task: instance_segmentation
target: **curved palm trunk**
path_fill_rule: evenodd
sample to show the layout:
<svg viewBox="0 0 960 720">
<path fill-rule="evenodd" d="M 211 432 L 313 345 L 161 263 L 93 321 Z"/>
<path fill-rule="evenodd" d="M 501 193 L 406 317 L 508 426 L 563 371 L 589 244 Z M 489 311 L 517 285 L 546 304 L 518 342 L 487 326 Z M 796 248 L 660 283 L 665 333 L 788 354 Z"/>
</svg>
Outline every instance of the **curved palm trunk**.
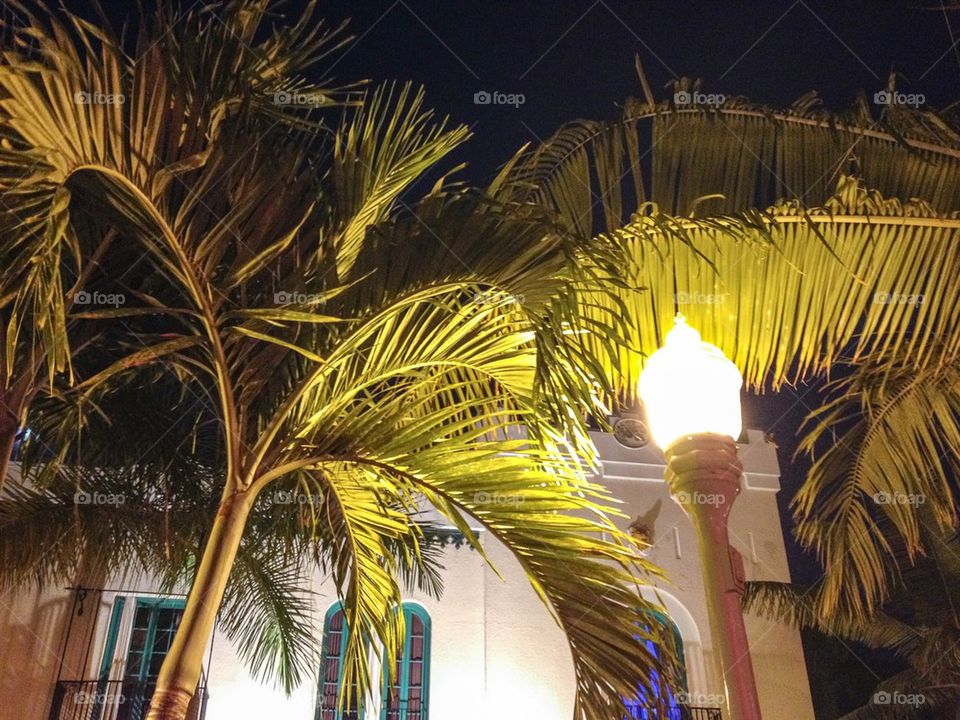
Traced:
<svg viewBox="0 0 960 720">
<path fill-rule="evenodd" d="M 18 425 L 15 421 L 11 421 L 9 414 L 5 407 L 0 407 L 0 488 L 2 488 L 6 480 L 18 429 Z"/>
<path fill-rule="evenodd" d="M 20 428 L 20 414 L 23 410 L 24 402 L 22 393 L 16 387 L 0 392 L 0 490 L 5 485 L 17 434 Z"/>
<path fill-rule="evenodd" d="M 255 499 L 255 493 L 227 491 L 216 516 L 186 603 L 185 611 L 175 638 L 162 666 L 146 720 L 185 720 L 190 701 L 196 690 L 200 677 L 204 651 L 211 635 L 252 504 Z"/>
</svg>

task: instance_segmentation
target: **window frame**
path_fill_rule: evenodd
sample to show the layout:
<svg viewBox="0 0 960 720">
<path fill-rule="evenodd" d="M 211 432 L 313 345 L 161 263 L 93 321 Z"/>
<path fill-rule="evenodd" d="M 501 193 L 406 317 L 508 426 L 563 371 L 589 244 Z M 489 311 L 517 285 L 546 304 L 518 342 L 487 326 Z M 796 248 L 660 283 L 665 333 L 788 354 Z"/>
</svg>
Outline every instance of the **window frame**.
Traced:
<svg viewBox="0 0 960 720">
<path fill-rule="evenodd" d="M 683 637 L 678 626 L 668 614 L 659 610 L 653 610 L 650 614 L 664 629 L 669 630 L 673 640 L 680 677 L 679 693 L 684 695 L 688 693 L 688 678 Z M 624 698 L 624 707 L 631 713 L 624 716 L 624 720 L 651 720 L 656 717 L 647 704 L 647 699 L 642 687 L 638 687 L 635 694 L 629 698 Z M 669 712 L 677 708 L 682 711 L 683 705 L 674 694 L 673 689 L 669 687 L 658 669 L 656 672 L 656 685 L 661 693 L 664 689 L 668 694 L 667 708 Z M 652 639 L 635 636 L 637 640 L 644 643 L 649 651 L 660 660 L 661 647 Z"/>
<path fill-rule="evenodd" d="M 409 682 L 410 666 L 410 634 L 412 625 L 411 618 L 416 615 L 423 627 L 422 669 L 420 691 L 421 702 L 418 720 L 429 720 L 429 698 L 430 684 L 432 627 L 430 614 L 421 604 L 412 602 L 403 602 L 401 608 L 404 615 L 405 633 L 402 656 L 400 663 L 401 676 L 398 683 L 400 690 L 400 720 L 406 720 L 410 688 Z M 389 694 L 391 687 L 389 683 L 389 667 L 385 664 L 383 668 L 381 699 L 380 720 L 387 720 Z"/>
<path fill-rule="evenodd" d="M 152 610 L 173 609 L 184 611 L 186 607 L 186 600 L 182 598 L 159 597 L 155 598 L 135 595 L 116 595 L 110 614 L 98 678 L 101 682 L 113 679 L 121 681 L 128 680 L 126 669 L 137 610 L 146 606 Z M 153 616 L 150 621 L 138 676 L 142 676 L 146 658 L 152 657 L 156 633 L 157 617 Z M 111 679 L 115 666 L 119 668 L 119 675 Z M 125 613 L 130 613 L 128 622 L 124 622 Z M 118 667 L 116 661 L 122 661 Z M 145 652 L 150 648 L 150 653 Z"/>
<path fill-rule="evenodd" d="M 130 635 L 127 639 L 127 647 L 124 658 L 123 680 L 143 683 L 151 681 L 148 676 L 151 662 L 155 653 L 155 647 L 159 611 L 166 609 L 180 610 L 182 619 L 182 613 L 186 608 L 186 600 L 170 598 L 160 598 L 154 599 L 141 597 L 137 597 L 134 610 L 134 623 L 131 627 Z M 136 629 L 136 614 L 142 608 L 148 608 L 151 612 L 147 628 L 147 633 L 141 654 L 140 663 L 136 676 L 128 676 L 126 664 L 129 660 L 130 650 L 129 646 L 132 639 L 132 634 Z"/>
<path fill-rule="evenodd" d="M 338 652 L 338 668 L 336 684 L 337 692 L 336 696 L 338 700 L 343 678 L 345 649 L 349 633 L 349 624 L 344 610 L 342 601 L 337 601 L 329 607 L 324 616 L 321 659 L 317 681 L 317 700 L 315 704 L 315 720 L 322 720 L 322 713 L 326 710 L 331 709 L 322 704 L 325 697 L 323 691 L 325 667 L 329 658 L 328 649 L 328 637 L 332 621 L 338 612 L 342 615 L 343 619 L 340 642 Z M 355 712 L 357 718 L 363 718 L 363 698 L 356 697 L 356 709 L 346 708 L 341 709 L 335 705 L 333 709 L 335 720 L 351 720 L 351 713 Z"/>
</svg>

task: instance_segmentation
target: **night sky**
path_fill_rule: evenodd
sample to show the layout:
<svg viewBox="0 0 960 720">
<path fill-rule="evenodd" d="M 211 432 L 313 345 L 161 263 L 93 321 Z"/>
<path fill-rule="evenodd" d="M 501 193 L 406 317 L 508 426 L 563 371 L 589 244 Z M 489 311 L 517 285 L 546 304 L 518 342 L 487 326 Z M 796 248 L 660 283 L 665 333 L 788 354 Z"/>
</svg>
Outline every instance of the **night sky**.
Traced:
<svg viewBox="0 0 960 720">
<path fill-rule="evenodd" d="M 613 119 L 624 98 L 642 94 L 633 65 L 638 54 L 657 96 L 666 97 L 668 83 L 680 76 L 704 78 L 704 91 L 741 96 L 772 106 L 784 106 L 810 90 L 818 91 L 829 109 L 844 110 L 863 92 L 869 96 L 885 87 L 890 71 L 899 73 L 898 90 L 923 94 L 928 105 L 941 108 L 960 97 L 960 11 L 947 13 L 933 0 L 815 0 L 739 2 L 664 0 L 504 1 L 410 0 L 354 2 L 327 0 L 319 4 L 332 26 L 347 18 L 356 41 L 333 62 L 336 80 L 409 80 L 427 87 L 427 103 L 452 120 L 470 125 L 475 135 L 453 160 L 469 163 L 461 178 L 481 185 L 524 143 L 546 138 L 564 122 L 579 118 Z M 858 652 L 859 663 L 844 649 L 824 646 L 808 637 L 804 641 L 812 665 L 819 717 L 831 717 L 834 708 L 848 709 L 865 700 L 864 692 L 891 670 L 885 659 Z M 801 387 L 746 401 L 745 424 L 773 432 L 780 447 L 784 489 L 779 498 L 785 522 L 789 498 L 803 477 L 804 463 L 791 464 L 798 424 L 818 403 L 816 388 Z M 474 104 L 474 94 L 482 91 L 524 95 L 520 106 Z M 815 581 L 817 568 L 793 547 L 790 553 L 795 581 Z M 819 663 L 845 668 L 842 681 L 831 684 L 817 676 Z M 106 2 L 107 12 L 119 21 L 127 11 L 127 2 Z M 89 16 L 88 4 L 67 0 L 65 6 Z M 288 3 L 292 16 L 299 3 Z"/>
</svg>

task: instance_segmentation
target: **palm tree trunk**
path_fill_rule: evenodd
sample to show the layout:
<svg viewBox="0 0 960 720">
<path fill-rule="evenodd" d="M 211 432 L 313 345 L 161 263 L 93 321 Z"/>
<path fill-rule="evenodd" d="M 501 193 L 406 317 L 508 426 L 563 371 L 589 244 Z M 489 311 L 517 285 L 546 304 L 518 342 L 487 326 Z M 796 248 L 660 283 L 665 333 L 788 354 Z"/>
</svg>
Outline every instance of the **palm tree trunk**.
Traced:
<svg viewBox="0 0 960 720">
<path fill-rule="evenodd" d="M 183 617 L 172 645 L 162 665 L 146 720 L 184 720 L 190 703 L 200 679 L 204 651 L 211 635 L 251 507 L 255 499 L 255 493 L 227 491 L 222 500 L 188 597 Z"/>
<path fill-rule="evenodd" d="M 0 490 L 4 486 L 6 479 L 18 431 L 20 427 L 20 414 L 23 404 L 21 399 L 12 392 L 5 390 L 0 393 Z"/>
<path fill-rule="evenodd" d="M 2 488 L 6 480 L 18 429 L 18 425 L 15 421 L 11 422 L 7 413 L 6 408 L 0 407 L 0 488 Z"/>
</svg>

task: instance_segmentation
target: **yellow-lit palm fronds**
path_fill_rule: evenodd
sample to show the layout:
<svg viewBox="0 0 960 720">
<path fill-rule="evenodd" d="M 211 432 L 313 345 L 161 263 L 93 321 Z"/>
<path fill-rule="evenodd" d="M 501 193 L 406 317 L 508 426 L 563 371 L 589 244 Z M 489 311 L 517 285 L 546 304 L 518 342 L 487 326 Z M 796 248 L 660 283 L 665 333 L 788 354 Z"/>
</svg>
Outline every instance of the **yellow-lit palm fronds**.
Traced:
<svg viewBox="0 0 960 720">
<path fill-rule="evenodd" d="M 903 203 L 867 191 L 852 178 L 842 178 L 837 195 L 820 208 L 804 208 L 793 202 L 735 216 L 695 219 L 668 217 L 653 209 L 610 235 L 628 248 L 635 263 L 621 298 L 627 307 L 630 348 L 622 350 L 615 372 L 625 396 L 633 398 L 642 358 L 660 346 L 677 310 L 735 361 L 753 387 L 775 387 L 825 372 L 841 358 L 902 354 L 914 368 L 947 362 L 959 352 L 960 275 L 951 269 L 960 266 L 960 213 L 945 215 L 918 201 Z"/>
<path fill-rule="evenodd" d="M 938 405 L 907 422 L 904 410 L 889 421 L 910 426 L 910 437 L 886 444 L 887 469 L 879 478 L 834 462 L 817 463 L 795 506 L 801 541 L 820 552 L 832 583 L 828 603 L 870 607 L 883 598 L 895 567 L 866 496 L 880 487 L 892 493 L 918 484 L 938 503 L 936 517 L 947 528 L 956 522 L 955 500 L 942 492 L 944 478 L 954 464 L 957 396 L 942 380 L 960 354 L 960 124 L 954 114 L 889 105 L 877 115 L 864 100 L 843 117 L 819 110 L 815 96 L 806 97 L 784 112 L 761 107 L 736 98 L 715 98 L 716 106 L 703 106 L 700 84 L 680 81 L 673 102 L 656 103 L 648 89 L 646 101 L 628 100 L 622 118 L 614 123 L 577 122 L 565 127 L 542 145 L 514 156 L 490 188 L 499 197 L 538 204 L 556 213 L 562 225 L 582 237 L 598 236 L 627 249 L 634 262 L 626 286 L 615 291 L 616 305 L 599 294 L 585 297 L 586 315 L 622 311 L 627 341 L 604 372 L 622 402 L 636 403 L 636 383 L 644 358 L 660 346 L 677 310 L 738 364 L 749 386 L 762 390 L 829 375 L 837 366 L 851 363 L 871 367 L 870 381 L 880 394 L 868 403 L 855 393 L 839 400 L 862 408 L 865 423 L 874 423 L 873 409 L 905 373 L 917 373 L 929 401 Z M 916 528 L 908 507 L 890 513 L 892 531 L 918 552 Z M 803 447 L 810 451 L 827 430 L 846 433 L 841 417 L 831 415 Z M 840 435 L 858 448 L 856 437 Z"/>
<path fill-rule="evenodd" d="M 646 99 L 628 99 L 618 120 L 607 122 L 581 120 L 567 124 L 540 145 L 522 150 L 507 166 L 495 186 L 500 195 L 534 202 L 557 211 L 566 226 L 585 237 L 624 226 L 638 209 L 651 202 L 669 216 L 718 216 L 759 209 L 793 199 L 809 207 L 820 206 L 833 196 L 841 174 L 854 175 L 887 198 L 921 198 L 942 212 L 960 210 L 960 124 L 955 111 L 944 113 L 901 105 L 871 105 L 864 97 L 846 114 L 824 111 L 816 94 L 806 95 L 784 110 L 746 102 L 743 98 L 704 93 L 700 82 L 682 79 L 673 85 L 673 99 L 658 102 L 647 89 Z"/>
<path fill-rule="evenodd" d="M 649 623 L 650 606 L 638 597 L 636 575 L 655 571 L 610 519 L 611 499 L 584 479 L 581 463 L 590 459 L 585 420 L 604 391 L 599 362 L 579 335 L 563 333 L 583 317 L 577 294 L 619 263 L 611 242 L 589 243 L 559 231 L 542 210 L 438 188 L 408 208 L 400 197 L 468 135 L 423 110 L 420 92 L 381 89 L 331 113 L 337 94 L 305 85 L 298 75 L 316 40 L 307 14 L 287 31 L 273 34 L 256 53 L 243 48 L 269 4 L 235 2 L 222 6 L 238 39 L 220 38 L 206 9 L 174 24 L 165 14 L 142 38 L 149 51 L 129 59 L 109 36 L 76 20 L 71 32 L 36 21 L 30 31 L 47 53 L 33 59 L 14 54 L 3 67 L 3 120 L 10 135 L 9 174 L 43 157 L 44 171 L 24 186 L 69 194 L 70 204 L 51 221 L 41 211 L 25 239 L 53 229 L 77 233 L 106 228 L 118 235 L 116 268 L 96 275 L 97 290 L 127 294 L 123 307 L 74 309 L 65 317 L 105 331 L 93 335 L 90 355 L 75 363 L 79 381 L 55 398 L 71 410 L 54 418 L 37 405 L 31 415 L 69 455 L 83 461 L 83 443 L 103 408 L 155 369 L 183 385 L 170 401 L 191 439 L 212 425 L 220 432 L 218 449 L 208 457 L 220 496 L 179 631 L 160 674 L 149 718 L 176 718 L 198 678 L 204 649 L 235 564 L 244 562 L 244 533 L 257 518 L 257 496 L 276 482 L 317 490 L 323 501 L 311 518 L 344 602 L 351 634 L 341 695 L 376 692 L 366 652 L 371 643 L 392 658 L 403 636 L 402 615 L 394 612 L 405 568 L 392 547 L 418 554 L 421 530 L 411 514 L 415 502 L 426 499 L 482 548 L 465 523 L 470 514 L 513 552 L 569 638 L 578 680 L 578 718 L 609 718 L 658 664 L 636 637 Z M 295 680 L 297 644 L 250 643 L 242 622 L 232 624 L 255 671 L 277 668 L 285 685 Z M 274 96 L 298 91 L 333 99 L 308 114 L 275 104 Z M 602 312 L 592 317 L 592 345 L 608 351 L 617 342 L 615 327 Z M 122 103 L 77 104 L 73 92 L 125 97 Z M 111 462 L 147 466 L 117 446 Z M 517 502 L 488 502 L 504 492 Z"/>
</svg>

